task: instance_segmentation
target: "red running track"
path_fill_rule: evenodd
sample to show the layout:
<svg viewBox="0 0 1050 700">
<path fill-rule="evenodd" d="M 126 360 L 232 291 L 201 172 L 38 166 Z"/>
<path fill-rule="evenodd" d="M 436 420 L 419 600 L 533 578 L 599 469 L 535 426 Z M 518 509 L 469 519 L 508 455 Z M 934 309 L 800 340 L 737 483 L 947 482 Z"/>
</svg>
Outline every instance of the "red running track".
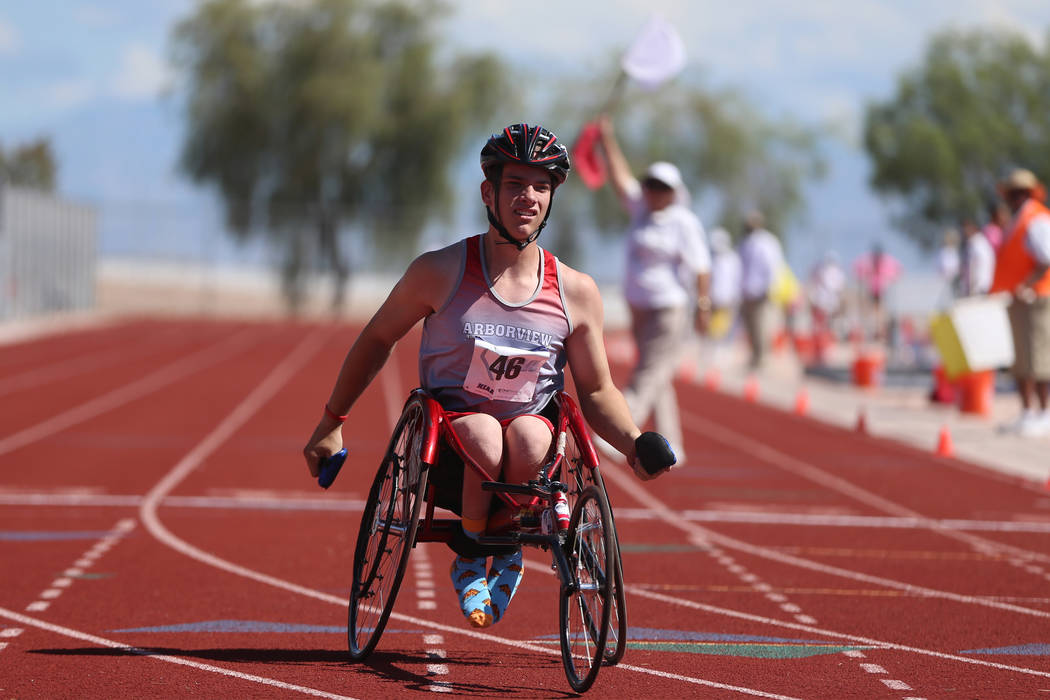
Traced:
<svg viewBox="0 0 1050 700">
<path fill-rule="evenodd" d="M 415 382 L 417 335 L 405 341 L 355 409 L 345 431 L 352 458 L 328 493 L 316 488 L 299 456 L 355 329 L 346 326 L 140 320 L 0 347 L 0 696 L 24 698 L 199 697 L 389 697 L 448 692 L 476 697 L 558 697 L 570 695 L 557 650 L 557 588 L 540 551 L 529 551 L 523 587 L 501 623 L 485 633 L 469 629 L 460 617 L 446 572 L 452 554 L 440 544 L 416 548 L 388 630 L 367 664 L 350 664 L 345 655 L 345 605 L 350 559 L 364 495 L 404 397 Z M 619 464 L 602 465 L 621 531 L 631 632 L 622 665 L 602 669 L 592 697 L 958 698 L 1033 698 L 1050 692 L 1050 494 L 997 474 L 689 385 L 680 386 L 688 464 L 643 486 Z"/>
</svg>

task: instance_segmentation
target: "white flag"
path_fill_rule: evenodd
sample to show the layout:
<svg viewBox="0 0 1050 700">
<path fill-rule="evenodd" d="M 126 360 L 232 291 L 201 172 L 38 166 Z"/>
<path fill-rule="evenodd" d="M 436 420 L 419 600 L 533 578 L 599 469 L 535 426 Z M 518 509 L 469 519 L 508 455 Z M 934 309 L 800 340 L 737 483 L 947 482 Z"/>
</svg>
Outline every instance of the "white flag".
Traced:
<svg viewBox="0 0 1050 700">
<path fill-rule="evenodd" d="M 677 31 L 660 16 L 653 15 L 629 48 L 621 61 L 624 72 L 646 89 L 654 89 L 675 75 L 686 65 L 686 55 L 684 45 Z"/>
</svg>

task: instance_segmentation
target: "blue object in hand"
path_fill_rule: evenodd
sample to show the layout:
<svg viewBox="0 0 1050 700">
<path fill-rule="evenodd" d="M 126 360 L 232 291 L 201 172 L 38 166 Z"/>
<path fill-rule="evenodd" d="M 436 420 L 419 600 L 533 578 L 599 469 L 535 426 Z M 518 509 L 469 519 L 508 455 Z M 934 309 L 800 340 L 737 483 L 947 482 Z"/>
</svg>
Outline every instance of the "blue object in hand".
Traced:
<svg viewBox="0 0 1050 700">
<path fill-rule="evenodd" d="M 672 466 L 677 462 L 676 457 L 665 437 L 656 432 L 648 431 L 641 434 L 635 441 L 636 454 L 643 468 L 647 473 L 654 475 L 663 470 Z"/>
<path fill-rule="evenodd" d="M 318 483 L 322 488 L 327 489 L 334 481 L 345 461 L 347 456 L 347 450 L 345 448 L 323 460 L 320 465 L 319 476 L 317 477 Z"/>
</svg>

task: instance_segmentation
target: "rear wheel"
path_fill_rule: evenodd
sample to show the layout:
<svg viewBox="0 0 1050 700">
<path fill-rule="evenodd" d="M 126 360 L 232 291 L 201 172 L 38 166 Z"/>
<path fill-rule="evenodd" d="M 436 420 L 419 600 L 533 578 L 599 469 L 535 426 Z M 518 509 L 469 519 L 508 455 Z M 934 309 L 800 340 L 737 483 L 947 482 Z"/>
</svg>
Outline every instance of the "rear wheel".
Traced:
<svg viewBox="0 0 1050 700">
<path fill-rule="evenodd" d="M 371 488 L 363 515 L 356 545 L 348 615 L 348 645 L 352 659 L 361 660 L 368 656 L 376 646 L 391 612 L 403 577 L 415 538 L 427 475 L 421 462 L 424 416 L 421 402 L 413 400 L 408 403 L 395 429 L 386 453 Z"/>
<path fill-rule="evenodd" d="M 612 579 L 613 589 L 609 631 L 604 653 L 605 660 L 609 665 L 614 665 L 621 661 L 625 653 L 628 633 L 626 600 L 621 556 L 619 550 L 619 541 L 615 526 L 615 518 L 610 503 L 610 518 L 612 538 L 616 543 L 616 552 Z M 598 467 L 592 467 L 584 458 L 575 431 L 570 430 L 567 435 L 566 449 L 564 459 L 567 466 L 568 497 L 570 508 L 577 502 L 585 489 L 590 486 L 595 486 L 608 499 L 608 494 Z"/>
<path fill-rule="evenodd" d="M 594 681 L 602 664 L 609 630 L 610 615 L 614 604 L 613 583 L 617 547 L 613 538 L 611 515 L 606 497 L 595 486 L 583 490 L 574 507 L 565 546 L 568 563 L 575 576 L 576 587 L 563 587 L 560 600 L 560 635 L 563 664 L 570 684 L 576 692 L 585 692 Z"/>
</svg>

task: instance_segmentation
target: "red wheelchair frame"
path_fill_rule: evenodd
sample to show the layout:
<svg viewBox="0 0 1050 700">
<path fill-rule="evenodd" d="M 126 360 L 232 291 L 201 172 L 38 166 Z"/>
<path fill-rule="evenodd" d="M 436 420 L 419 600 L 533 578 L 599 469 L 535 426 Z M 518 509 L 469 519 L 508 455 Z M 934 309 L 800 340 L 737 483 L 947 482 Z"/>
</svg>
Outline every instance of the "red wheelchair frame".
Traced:
<svg viewBox="0 0 1050 700">
<path fill-rule="evenodd" d="M 348 639 L 351 656 L 360 661 L 372 652 L 390 615 L 411 550 L 418 542 L 442 542 L 472 557 L 523 545 L 537 546 L 552 553 L 553 567 L 561 581 L 559 614 L 563 664 L 571 686 L 579 693 L 591 686 L 603 661 L 614 665 L 624 656 L 627 629 L 622 567 L 611 508 L 598 467 L 598 459 L 579 408 L 569 395 L 560 391 L 555 398 L 558 411 L 551 451 L 537 478 L 524 485 L 497 482 L 467 454 L 443 407 L 421 388 L 410 393 L 369 495 L 358 536 L 348 618 Z M 437 464 L 443 443 L 485 480 L 483 489 L 493 492 L 506 508 L 490 518 L 490 527 L 476 545 L 466 540 L 476 551 L 464 552 L 460 518 L 435 518 L 437 486 L 428 480 L 429 469 Z M 547 517 L 550 524 L 556 522 L 553 510 L 558 491 L 566 491 L 572 510 L 568 532 L 541 527 L 534 517 L 524 524 L 521 515 Z"/>
</svg>

